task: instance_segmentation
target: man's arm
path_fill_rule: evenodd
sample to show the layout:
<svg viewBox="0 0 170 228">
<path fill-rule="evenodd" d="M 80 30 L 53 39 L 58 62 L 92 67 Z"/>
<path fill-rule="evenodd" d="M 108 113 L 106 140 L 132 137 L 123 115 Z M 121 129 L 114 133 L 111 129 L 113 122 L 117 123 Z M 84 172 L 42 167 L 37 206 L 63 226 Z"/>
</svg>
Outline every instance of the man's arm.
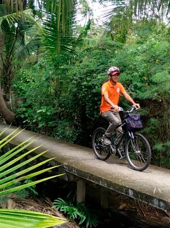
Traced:
<svg viewBox="0 0 170 228">
<path fill-rule="evenodd" d="M 133 104 L 131 105 L 134 105 L 138 108 L 140 108 L 140 104 L 134 102 L 134 101 L 130 95 L 125 91 L 123 94 L 123 95 L 128 102 L 129 100 L 129 102 Z"/>
</svg>

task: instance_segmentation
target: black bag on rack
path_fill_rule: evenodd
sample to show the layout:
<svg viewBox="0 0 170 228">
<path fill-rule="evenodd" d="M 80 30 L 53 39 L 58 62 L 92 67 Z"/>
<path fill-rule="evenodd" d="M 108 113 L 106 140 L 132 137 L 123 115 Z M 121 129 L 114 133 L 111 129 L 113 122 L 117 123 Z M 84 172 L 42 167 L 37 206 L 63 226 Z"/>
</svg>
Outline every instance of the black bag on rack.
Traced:
<svg viewBox="0 0 170 228">
<path fill-rule="evenodd" d="M 139 114 L 128 114 L 125 118 L 126 125 L 128 130 L 131 131 L 135 131 L 140 130 L 144 127 L 143 126 L 141 119 L 141 115 Z"/>
</svg>

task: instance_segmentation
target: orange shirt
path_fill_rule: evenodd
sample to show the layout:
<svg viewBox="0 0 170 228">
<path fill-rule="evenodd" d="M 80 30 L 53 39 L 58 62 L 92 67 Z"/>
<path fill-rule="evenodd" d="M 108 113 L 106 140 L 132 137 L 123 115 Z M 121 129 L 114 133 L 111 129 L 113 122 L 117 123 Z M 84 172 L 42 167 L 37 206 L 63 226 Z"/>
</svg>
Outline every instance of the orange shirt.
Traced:
<svg viewBox="0 0 170 228">
<path fill-rule="evenodd" d="M 116 85 L 111 85 L 113 84 L 109 81 L 105 82 L 102 86 L 101 93 L 102 97 L 101 100 L 100 111 L 101 113 L 106 111 L 111 110 L 111 108 L 110 104 L 108 104 L 104 98 L 103 94 L 108 94 L 109 98 L 113 103 L 113 104 L 118 105 L 120 96 L 121 93 L 122 95 L 125 91 L 125 89 L 121 83 L 117 82 Z"/>
</svg>

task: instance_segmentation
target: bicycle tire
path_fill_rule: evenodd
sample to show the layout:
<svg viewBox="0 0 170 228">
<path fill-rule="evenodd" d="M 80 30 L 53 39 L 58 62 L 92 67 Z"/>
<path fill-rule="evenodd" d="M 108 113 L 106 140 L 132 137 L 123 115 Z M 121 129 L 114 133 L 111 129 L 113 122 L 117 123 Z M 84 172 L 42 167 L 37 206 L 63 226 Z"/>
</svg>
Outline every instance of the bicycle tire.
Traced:
<svg viewBox="0 0 170 228">
<path fill-rule="evenodd" d="M 102 137 L 105 132 L 105 129 L 101 127 L 98 127 L 94 132 L 92 136 L 92 147 L 95 155 L 99 160 L 103 160 L 103 161 L 107 160 L 110 156 L 111 155 L 110 152 L 110 146 L 107 146 L 103 145 L 102 140 L 101 142 Z"/>
<path fill-rule="evenodd" d="M 151 161 L 151 149 L 148 140 L 140 133 L 135 132 L 134 134 L 133 132 L 134 138 L 129 138 L 126 143 L 125 149 L 126 155 L 127 160 L 129 164 L 134 170 L 141 171 L 145 170 L 149 165 Z"/>
</svg>

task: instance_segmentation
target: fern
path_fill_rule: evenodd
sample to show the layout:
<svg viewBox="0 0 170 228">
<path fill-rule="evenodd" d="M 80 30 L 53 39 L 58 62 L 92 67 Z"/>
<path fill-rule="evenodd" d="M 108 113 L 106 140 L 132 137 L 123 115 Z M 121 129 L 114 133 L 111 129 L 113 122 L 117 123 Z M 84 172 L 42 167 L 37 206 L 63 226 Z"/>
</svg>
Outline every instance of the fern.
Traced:
<svg viewBox="0 0 170 228">
<path fill-rule="evenodd" d="M 83 225 L 84 224 L 86 228 L 96 227 L 98 223 L 98 219 L 96 214 L 86 206 L 85 207 L 84 203 L 79 203 L 75 202 L 75 198 L 73 196 L 72 201 L 70 197 L 69 197 L 67 201 L 60 198 L 56 199 L 53 204 L 53 208 L 57 208 L 60 211 L 64 213 L 64 215 L 68 216 L 68 219 L 72 219 L 78 222 L 79 225 Z"/>
</svg>

